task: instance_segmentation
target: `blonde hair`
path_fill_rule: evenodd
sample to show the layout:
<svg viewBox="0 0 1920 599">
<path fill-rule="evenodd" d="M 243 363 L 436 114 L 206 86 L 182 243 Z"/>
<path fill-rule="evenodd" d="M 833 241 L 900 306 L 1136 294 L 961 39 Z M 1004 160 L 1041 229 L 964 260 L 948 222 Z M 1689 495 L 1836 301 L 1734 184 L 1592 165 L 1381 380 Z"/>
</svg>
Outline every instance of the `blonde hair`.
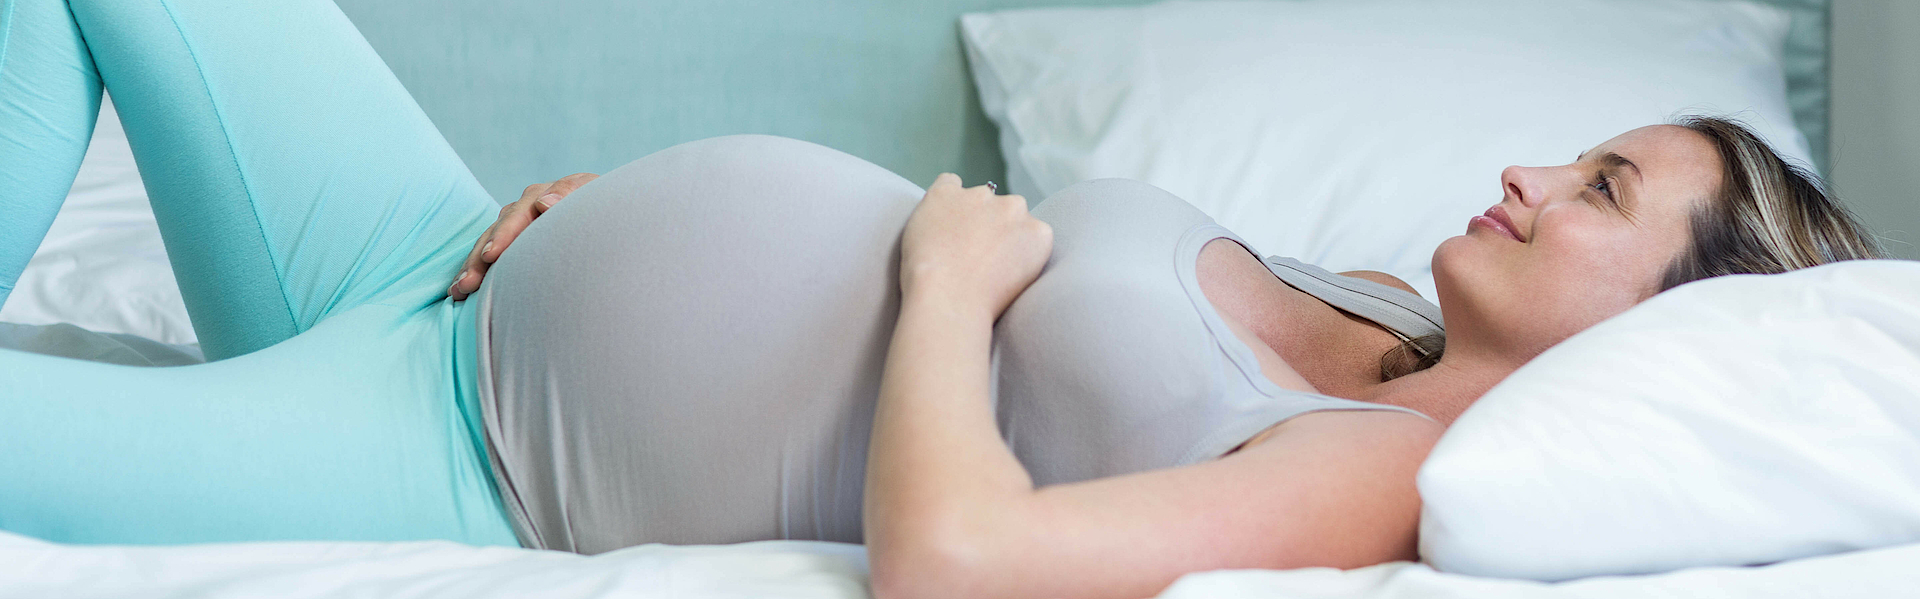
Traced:
<svg viewBox="0 0 1920 599">
<path fill-rule="evenodd" d="M 1773 274 L 1845 260 L 1882 258 L 1886 256 L 1871 233 L 1827 192 L 1821 179 L 1805 168 L 1787 161 L 1743 124 L 1728 118 L 1689 115 L 1673 123 L 1705 136 L 1715 147 L 1723 165 L 1721 185 L 1712 197 L 1690 215 L 1690 239 L 1684 251 L 1663 271 L 1658 290 L 1663 291 L 1697 280 L 1733 274 Z M 1382 380 L 1390 380 L 1436 365 L 1444 351 L 1445 337 L 1434 335 L 1404 341 L 1380 357 Z"/>
<path fill-rule="evenodd" d="M 1845 260 L 1885 257 L 1875 238 L 1852 214 L 1831 197 L 1818 177 L 1799 165 L 1787 162 L 1748 128 L 1733 119 L 1691 115 L 1674 123 L 1707 137 L 1722 158 L 1722 182 L 1716 194 L 1691 214 L 1689 245 L 1664 272 L 1659 288 L 1660 292 L 1692 281 L 1732 274 L 1773 274 Z"/>
<path fill-rule="evenodd" d="M 1402 339 L 1401 343 L 1385 352 L 1380 359 L 1380 373 L 1383 381 L 1391 380 L 1411 373 L 1430 368 L 1438 363 L 1445 350 L 1445 334 L 1430 334 L 1408 339 Z"/>
</svg>

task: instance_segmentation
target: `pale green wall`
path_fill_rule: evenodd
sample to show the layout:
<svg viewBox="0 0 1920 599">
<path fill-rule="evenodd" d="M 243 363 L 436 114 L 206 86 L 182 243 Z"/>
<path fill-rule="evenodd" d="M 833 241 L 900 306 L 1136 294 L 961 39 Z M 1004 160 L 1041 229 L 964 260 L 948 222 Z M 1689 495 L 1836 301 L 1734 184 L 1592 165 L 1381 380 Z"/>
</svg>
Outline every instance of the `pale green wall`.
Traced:
<svg viewBox="0 0 1920 599">
<path fill-rule="evenodd" d="M 1834 0 L 1832 7 L 1832 91 L 1831 182 L 1837 195 L 1882 235 L 1885 244 L 1896 256 L 1920 260 L 1920 0 Z"/>
<path fill-rule="evenodd" d="M 580 171 L 601 172 L 676 143 L 731 133 L 769 133 L 817 142 L 860 156 L 924 185 L 941 171 L 956 171 L 969 181 L 1005 177 L 995 129 L 981 112 L 963 58 L 956 17 L 964 12 L 1030 6 L 1143 4 L 1143 0 L 337 0 L 496 200 L 511 201 L 523 186 Z M 1825 0 L 1761 0 L 1791 11 L 1794 26 L 1787 47 L 1788 92 L 1797 123 L 1815 145 L 1814 161 L 1823 166 L 1827 121 Z"/>
<path fill-rule="evenodd" d="M 765 132 L 813 141 L 865 158 L 925 186 L 941 171 L 956 171 L 969 181 L 1005 177 L 995 129 L 980 110 L 964 61 L 957 22 L 960 13 L 1030 5 L 1113 5 L 1142 3 L 1134 0 L 337 0 L 496 200 L 511 201 L 525 185 L 580 171 L 602 172 L 677 143 L 724 134 Z"/>
</svg>

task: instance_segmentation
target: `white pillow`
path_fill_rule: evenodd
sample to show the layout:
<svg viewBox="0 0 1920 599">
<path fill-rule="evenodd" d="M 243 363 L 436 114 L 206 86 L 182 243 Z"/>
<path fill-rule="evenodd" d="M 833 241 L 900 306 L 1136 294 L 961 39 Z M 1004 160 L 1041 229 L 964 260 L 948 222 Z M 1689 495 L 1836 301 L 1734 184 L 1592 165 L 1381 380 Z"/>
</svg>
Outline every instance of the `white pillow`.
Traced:
<svg viewBox="0 0 1920 599">
<path fill-rule="evenodd" d="M 110 102 L 103 101 L 100 117 L 76 180 L 44 241 L 29 262 L 4 306 L 0 306 L 0 321 L 31 325 L 70 324 L 101 333 L 129 334 L 169 344 L 191 344 L 196 340 L 124 131 Z"/>
<path fill-rule="evenodd" d="M 1745 3 L 1674 0 L 1487 0 L 1470 3 L 1421 0 L 1320 0 L 1292 2 L 1174 2 L 1141 7 L 1029 9 L 963 15 L 963 37 L 984 109 L 999 127 L 1011 191 L 1037 200 L 1075 182 L 1102 177 L 1134 178 L 1157 185 L 1189 201 L 1266 253 L 1292 256 L 1333 270 L 1370 269 L 1392 272 L 1433 299 L 1429 262 L 1433 249 L 1502 197 L 1498 174 L 1508 165 L 1556 165 L 1631 128 L 1664 122 L 1683 110 L 1739 114 L 1780 150 L 1804 161 L 1808 146 L 1791 119 L 1780 62 L 1789 17 L 1777 9 Z"/>
<path fill-rule="evenodd" d="M 1474 575 L 1553 580 L 1599 575 L 1661 572 L 1689 566 L 1754 564 L 1920 541 L 1920 262 L 1883 260 L 1838 263 L 1781 275 L 1724 277 L 1689 284 L 1664 293 L 1543 353 L 1486 394 L 1452 425 L 1417 478 L 1424 504 L 1420 540 L 1422 558 L 1440 570 Z"/>
</svg>

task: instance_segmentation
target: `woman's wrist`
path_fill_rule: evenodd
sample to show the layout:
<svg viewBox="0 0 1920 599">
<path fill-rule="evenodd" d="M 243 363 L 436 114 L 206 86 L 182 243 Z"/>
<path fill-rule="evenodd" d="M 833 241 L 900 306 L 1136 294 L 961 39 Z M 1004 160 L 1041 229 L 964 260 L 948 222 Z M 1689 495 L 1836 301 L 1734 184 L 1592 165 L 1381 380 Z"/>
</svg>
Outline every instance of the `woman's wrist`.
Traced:
<svg viewBox="0 0 1920 599">
<path fill-rule="evenodd" d="M 966 323 L 978 324 L 990 327 L 999 314 L 985 301 L 977 297 L 978 293 L 968 293 L 964 286 L 941 284 L 924 279 L 902 291 L 902 312 L 913 311 L 962 320 Z"/>
</svg>

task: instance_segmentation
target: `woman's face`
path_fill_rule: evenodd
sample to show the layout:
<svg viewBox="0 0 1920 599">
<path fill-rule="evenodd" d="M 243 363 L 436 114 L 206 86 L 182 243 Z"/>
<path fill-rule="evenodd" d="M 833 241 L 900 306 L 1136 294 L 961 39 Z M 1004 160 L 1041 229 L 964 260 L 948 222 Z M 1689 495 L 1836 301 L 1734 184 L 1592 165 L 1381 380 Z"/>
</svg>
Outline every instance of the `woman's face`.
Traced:
<svg viewBox="0 0 1920 599">
<path fill-rule="evenodd" d="M 1551 167 L 1508 167 L 1500 175 L 1504 196 L 1486 215 L 1471 220 L 1464 235 L 1450 238 L 1436 249 L 1433 262 L 1437 290 L 1449 331 L 1449 352 L 1460 346 L 1479 348 L 1523 361 L 1574 334 L 1627 309 L 1657 292 L 1661 274 L 1688 244 L 1690 215 L 1720 187 L 1721 161 L 1709 139 L 1683 127 L 1662 125 L 1631 130 L 1582 154 L 1575 163 Z"/>
</svg>

